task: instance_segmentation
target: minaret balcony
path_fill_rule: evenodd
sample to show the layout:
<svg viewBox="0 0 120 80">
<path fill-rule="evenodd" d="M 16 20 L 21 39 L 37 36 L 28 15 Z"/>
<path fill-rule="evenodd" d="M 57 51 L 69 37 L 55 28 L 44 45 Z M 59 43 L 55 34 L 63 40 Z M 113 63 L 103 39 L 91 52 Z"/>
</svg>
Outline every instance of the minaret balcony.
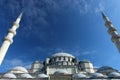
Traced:
<svg viewBox="0 0 120 80">
<path fill-rule="evenodd" d="M 108 33 L 111 34 L 112 34 L 112 33 L 117 31 L 117 29 L 113 27 L 111 27 L 108 29 Z"/>
<path fill-rule="evenodd" d="M 8 33 L 12 33 L 15 37 L 16 34 L 16 31 L 12 29 L 10 29 L 9 28 Z"/>
<path fill-rule="evenodd" d="M 112 22 L 110 21 L 106 21 L 105 26 L 109 28 L 111 26 Z"/>
<path fill-rule="evenodd" d="M 8 37 L 4 37 L 3 41 L 7 41 L 6 40 L 10 42 L 11 45 L 13 43 L 13 39 L 12 39 Z"/>
<path fill-rule="evenodd" d="M 19 24 L 15 22 L 13 22 L 13 26 L 16 26 L 18 29 L 19 25 Z"/>
<path fill-rule="evenodd" d="M 120 35 L 115 35 L 117 36 L 112 36 L 111 40 L 113 41 L 111 42 L 116 42 L 119 38 L 120 40 Z"/>
</svg>

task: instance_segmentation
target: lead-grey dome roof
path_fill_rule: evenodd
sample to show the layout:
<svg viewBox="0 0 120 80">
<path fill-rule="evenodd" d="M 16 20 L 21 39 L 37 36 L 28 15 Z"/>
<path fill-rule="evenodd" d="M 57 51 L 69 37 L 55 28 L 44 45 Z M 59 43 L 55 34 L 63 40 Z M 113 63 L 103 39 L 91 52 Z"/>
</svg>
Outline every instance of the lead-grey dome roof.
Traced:
<svg viewBox="0 0 120 80">
<path fill-rule="evenodd" d="M 120 73 L 116 72 L 110 72 L 112 73 L 108 74 L 108 77 L 119 77 L 120 79 Z"/>
<path fill-rule="evenodd" d="M 116 72 L 117 70 L 109 66 L 104 66 L 100 67 L 97 71 L 99 73 L 101 73 L 106 74 L 104 73 L 108 74 L 112 72 Z"/>
<path fill-rule="evenodd" d="M 69 57 L 76 58 L 74 56 L 68 53 L 62 52 L 58 52 L 60 53 L 53 54 L 52 57 L 61 57 L 61 56 L 65 57 Z"/>
<path fill-rule="evenodd" d="M 7 73 L 3 75 L 3 78 L 18 78 L 12 73 Z"/>
<path fill-rule="evenodd" d="M 103 66 L 99 68 L 98 71 L 109 70 L 116 70 L 112 68 L 113 67 L 107 66 Z"/>
<path fill-rule="evenodd" d="M 101 73 L 94 73 L 91 75 L 91 79 L 92 78 L 104 77 L 105 76 Z"/>
<path fill-rule="evenodd" d="M 81 73 L 75 73 L 77 74 L 73 74 L 72 77 L 75 78 L 86 78 L 86 75 L 85 75 Z"/>
<path fill-rule="evenodd" d="M 48 75 L 41 73 L 42 74 L 38 74 L 38 78 L 48 78 Z"/>
<path fill-rule="evenodd" d="M 21 73 L 20 78 L 34 78 L 29 74 L 22 74 Z"/>
<path fill-rule="evenodd" d="M 17 72 L 20 73 L 18 72 L 23 73 L 28 73 L 27 69 L 21 66 L 17 66 L 10 70 L 11 73 L 15 73 Z"/>
<path fill-rule="evenodd" d="M 58 70 L 54 72 L 54 75 L 64 74 L 68 74 L 69 73 L 65 70 Z"/>
</svg>

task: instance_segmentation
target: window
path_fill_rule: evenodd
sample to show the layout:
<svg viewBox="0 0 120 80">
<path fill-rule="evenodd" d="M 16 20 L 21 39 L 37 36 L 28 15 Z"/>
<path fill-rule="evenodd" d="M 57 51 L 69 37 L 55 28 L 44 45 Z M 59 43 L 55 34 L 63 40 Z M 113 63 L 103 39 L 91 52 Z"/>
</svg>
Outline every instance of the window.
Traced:
<svg viewBox="0 0 120 80">
<path fill-rule="evenodd" d="M 58 60 L 61 60 L 61 57 L 59 57 Z"/>
</svg>

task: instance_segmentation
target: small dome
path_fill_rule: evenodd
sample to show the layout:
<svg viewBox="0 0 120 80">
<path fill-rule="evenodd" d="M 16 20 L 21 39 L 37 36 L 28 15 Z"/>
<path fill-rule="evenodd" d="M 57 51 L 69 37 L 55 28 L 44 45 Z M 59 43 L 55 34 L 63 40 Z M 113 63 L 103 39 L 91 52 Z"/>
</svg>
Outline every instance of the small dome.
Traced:
<svg viewBox="0 0 120 80">
<path fill-rule="evenodd" d="M 54 72 L 54 75 L 64 74 L 68 74 L 68 72 L 64 70 L 58 70 Z"/>
<path fill-rule="evenodd" d="M 21 73 L 20 78 L 34 78 L 29 74 L 22 74 Z"/>
<path fill-rule="evenodd" d="M 91 78 L 103 78 L 105 76 L 101 73 L 93 73 L 91 76 Z"/>
<path fill-rule="evenodd" d="M 86 78 L 86 75 L 85 75 L 81 73 L 76 73 L 78 74 L 73 74 L 72 77 L 75 78 Z"/>
<path fill-rule="evenodd" d="M 18 78 L 12 73 L 7 73 L 3 75 L 3 78 Z"/>
<path fill-rule="evenodd" d="M 41 63 L 39 61 L 35 61 L 34 63 Z"/>
<path fill-rule="evenodd" d="M 69 57 L 76 58 L 72 55 L 67 53 L 61 52 L 59 53 L 53 54 L 52 57 L 59 57 L 63 56 L 65 57 Z"/>
<path fill-rule="evenodd" d="M 108 77 L 114 77 L 112 78 L 116 77 L 119 77 L 120 79 L 120 73 L 116 72 L 110 72 L 112 73 L 108 74 Z"/>
<path fill-rule="evenodd" d="M 43 74 L 39 74 L 38 77 L 39 78 L 48 78 L 48 75 L 41 73 Z"/>
<path fill-rule="evenodd" d="M 15 67 L 9 71 L 12 73 L 28 73 L 28 72 L 25 68 L 21 66 L 16 66 L 18 67 Z"/>
<path fill-rule="evenodd" d="M 98 71 L 109 70 L 116 70 L 112 68 L 113 67 L 107 66 L 103 66 L 99 68 Z"/>
<path fill-rule="evenodd" d="M 100 67 L 97 71 L 99 73 L 101 73 L 107 75 L 111 73 L 112 72 L 116 72 L 117 70 L 109 66 L 104 66 Z"/>
</svg>

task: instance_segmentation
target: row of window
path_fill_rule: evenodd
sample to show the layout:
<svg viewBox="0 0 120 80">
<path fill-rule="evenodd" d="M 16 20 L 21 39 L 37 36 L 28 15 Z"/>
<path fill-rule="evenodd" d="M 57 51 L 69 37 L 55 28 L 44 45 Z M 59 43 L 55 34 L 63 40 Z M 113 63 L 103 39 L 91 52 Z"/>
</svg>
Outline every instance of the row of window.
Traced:
<svg viewBox="0 0 120 80">
<path fill-rule="evenodd" d="M 74 59 L 70 57 L 56 57 L 54 58 L 50 59 L 53 61 L 72 61 Z"/>
<path fill-rule="evenodd" d="M 50 64 L 52 65 L 74 65 L 74 63 L 70 62 L 66 62 L 62 61 L 64 62 L 54 62 Z"/>
</svg>

